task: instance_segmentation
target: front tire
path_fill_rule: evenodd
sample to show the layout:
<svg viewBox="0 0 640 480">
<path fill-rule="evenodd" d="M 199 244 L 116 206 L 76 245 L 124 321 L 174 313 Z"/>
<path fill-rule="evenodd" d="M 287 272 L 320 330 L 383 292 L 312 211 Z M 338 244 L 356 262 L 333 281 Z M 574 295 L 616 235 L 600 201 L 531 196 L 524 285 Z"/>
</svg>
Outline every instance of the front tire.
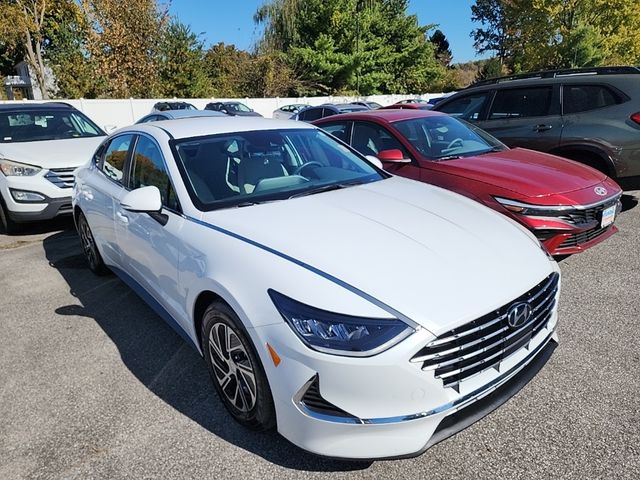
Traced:
<svg viewBox="0 0 640 480">
<path fill-rule="evenodd" d="M 86 218 L 82 212 L 80 212 L 77 219 L 78 231 L 82 248 L 90 270 L 95 274 L 101 276 L 108 274 L 109 271 L 102 258 L 96 244 L 92 233 Z"/>
<path fill-rule="evenodd" d="M 267 430 L 273 428 L 276 423 L 275 409 L 269 385 L 264 370 L 251 341 L 241 326 L 239 318 L 225 303 L 213 302 L 205 312 L 202 324 L 202 348 L 211 377 L 219 396 L 226 408 L 236 421 L 253 430 Z"/>
<path fill-rule="evenodd" d="M 19 228 L 17 224 L 9 217 L 8 209 L 6 207 L 1 197 L 0 199 L 0 226 L 3 232 L 8 235 L 12 235 L 18 232 Z"/>
</svg>

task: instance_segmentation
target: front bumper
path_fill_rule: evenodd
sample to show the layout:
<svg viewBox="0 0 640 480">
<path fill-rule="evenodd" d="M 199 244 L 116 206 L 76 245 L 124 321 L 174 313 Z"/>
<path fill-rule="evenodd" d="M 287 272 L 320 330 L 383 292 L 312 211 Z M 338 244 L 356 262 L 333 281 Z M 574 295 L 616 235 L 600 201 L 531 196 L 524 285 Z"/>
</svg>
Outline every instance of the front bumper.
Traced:
<svg viewBox="0 0 640 480">
<path fill-rule="evenodd" d="M 460 431 L 498 407 L 521 389 L 545 365 L 557 342 L 555 331 L 557 310 L 544 328 L 532 339 L 528 349 L 523 348 L 500 364 L 499 372 L 492 368 L 464 382 L 459 390 L 444 388 L 441 381 L 408 360 L 433 336 L 424 331 L 419 331 L 390 350 L 371 358 L 355 359 L 318 354 L 297 343 L 284 339 L 286 325 L 261 327 L 260 344 L 270 343 L 282 358 L 282 363 L 276 368 L 268 358 L 263 359 L 272 389 L 280 433 L 299 447 L 322 456 L 351 459 L 379 459 L 417 456 L 438 442 Z M 348 415 L 339 415 L 308 408 L 301 399 L 316 376 L 319 380 L 319 392 L 326 401 L 344 411 Z"/>
</svg>

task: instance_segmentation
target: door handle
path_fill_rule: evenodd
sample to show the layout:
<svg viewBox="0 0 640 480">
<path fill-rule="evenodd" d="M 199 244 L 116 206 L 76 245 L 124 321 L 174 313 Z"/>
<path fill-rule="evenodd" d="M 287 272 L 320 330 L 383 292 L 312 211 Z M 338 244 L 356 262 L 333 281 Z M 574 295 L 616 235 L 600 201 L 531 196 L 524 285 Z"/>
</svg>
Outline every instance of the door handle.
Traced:
<svg viewBox="0 0 640 480">
<path fill-rule="evenodd" d="M 119 222 L 120 222 L 124 224 L 128 224 L 129 222 L 129 218 L 124 214 L 120 211 L 116 211 L 116 216 Z"/>
<path fill-rule="evenodd" d="M 539 124 L 534 127 L 533 130 L 537 132 L 541 132 L 550 130 L 554 127 L 551 125 Z"/>
</svg>

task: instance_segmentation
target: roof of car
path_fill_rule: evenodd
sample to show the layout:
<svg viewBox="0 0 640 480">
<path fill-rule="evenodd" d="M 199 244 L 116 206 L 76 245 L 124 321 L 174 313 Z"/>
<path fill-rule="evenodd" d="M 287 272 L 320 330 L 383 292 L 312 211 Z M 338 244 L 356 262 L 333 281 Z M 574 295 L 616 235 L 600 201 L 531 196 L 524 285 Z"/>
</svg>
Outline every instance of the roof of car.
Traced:
<svg viewBox="0 0 640 480">
<path fill-rule="evenodd" d="M 24 111 L 41 110 L 44 108 L 49 109 L 57 109 L 64 110 L 75 109 L 72 105 L 62 102 L 52 102 L 36 103 L 17 101 L 13 101 L 15 102 L 0 103 L 0 110 L 9 110 L 13 111 L 18 110 Z"/>
<path fill-rule="evenodd" d="M 447 115 L 442 113 L 430 110 L 408 109 L 379 109 L 375 110 L 369 110 L 358 112 L 353 112 L 330 116 L 317 120 L 311 123 L 325 123 L 334 121 L 338 119 L 363 120 L 369 120 L 373 118 L 383 120 L 390 123 L 398 121 L 407 120 L 417 118 Z"/>
<path fill-rule="evenodd" d="M 166 120 L 139 124 L 121 129 L 114 133 L 119 133 L 130 130 L 143 131 L 157 135 L 159 128 L 176 139 L 180 139 L 228 133 L 251 131 L 286 129 L 306 129 L 315 127 L 304 122 L 285 120 L 277 120 L 258 117 L 231 117 L 226 115 L 222 117 L 215 116 L 182 118 L 175 120 Z"/>
<path fill-rule="evenodd" d="M 184 118 L 199 117 L 205 117 L 218 116 L 227 117 L 225 114 L 217 111 L 207 110 L 168 110 L 164 111 L 155 113 L 155 115 L 167 115 L 174 119 Z"/>
</svg>

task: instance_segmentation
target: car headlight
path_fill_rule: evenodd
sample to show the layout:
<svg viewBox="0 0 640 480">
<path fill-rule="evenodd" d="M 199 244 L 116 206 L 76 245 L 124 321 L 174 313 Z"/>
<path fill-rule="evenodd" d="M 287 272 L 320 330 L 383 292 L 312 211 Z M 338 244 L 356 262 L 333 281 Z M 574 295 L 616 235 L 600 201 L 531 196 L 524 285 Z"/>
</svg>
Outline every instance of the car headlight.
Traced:
<svg viewBox="0 0 640 480">
<path fill-rule="evenodd" d="M 576 209 L 572 206 L 556 205 L 547 206 L 545 205 L 535 205 L 499 197 L 492 197 L 506 209 L 512 212 L 524 215 L 549 216 L 561 214 L 563 211 Z"/>
<path fill-rule="evenodd" d="M 301 303 L 273 290 L 269 290 L 269 295 L 286 322 L 300 339 L 309 347 L 320 352 L 336 355 L 364 357 L 374 355 L 388 349 L 416 331 L 405 323 L 395 318 L 382 319 L 378 318 L 364 318 L 340 314 L 323 310 Z"/>
<path fill-rule="evenodd" d="M 12 161 L 6 159 L 0 158 L 0 171 L 6 176 L 32 176 L 37 174 L 42 169 L 35 166 Z"/>
</svg>

